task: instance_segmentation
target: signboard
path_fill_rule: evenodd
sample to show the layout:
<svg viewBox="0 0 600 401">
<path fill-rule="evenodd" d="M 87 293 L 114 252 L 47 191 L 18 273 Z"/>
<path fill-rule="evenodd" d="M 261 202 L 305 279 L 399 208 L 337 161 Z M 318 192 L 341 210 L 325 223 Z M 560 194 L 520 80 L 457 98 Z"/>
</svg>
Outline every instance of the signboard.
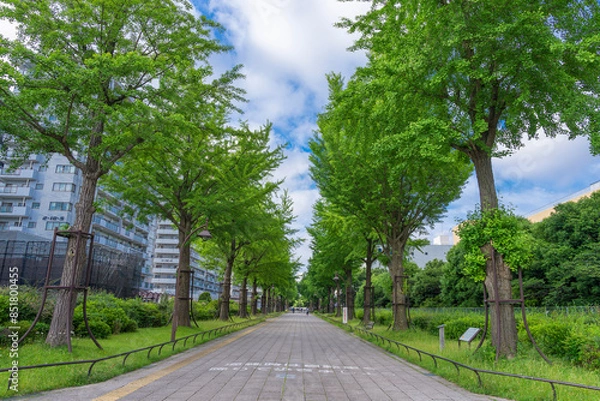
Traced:
<svg viewBox="0 0 600 401">
<path fill-rule="evenodd" d="M 459 339 L 459 341 L 464 341 L 469 343 L 474 340 L 474 339 L 481 330 L 482 329 L 476 328 L 469 328 Z"/>
<path fill-rule="evenodd" d="M 348 309 L 347 307 L 343 307 L 343 324 L 347 324 L 348 322 Z"/>
</svg>

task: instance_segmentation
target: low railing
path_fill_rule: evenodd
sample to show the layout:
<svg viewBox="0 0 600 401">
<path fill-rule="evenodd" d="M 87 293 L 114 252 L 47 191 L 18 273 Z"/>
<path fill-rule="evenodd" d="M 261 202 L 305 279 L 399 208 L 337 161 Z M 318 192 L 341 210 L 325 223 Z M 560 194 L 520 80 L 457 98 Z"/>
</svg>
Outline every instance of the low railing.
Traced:
<svg viewBox="0 0 600 401">
<path fill-rule="evenodd" d="M 25 366 L 19 366 L 18 371 L 43 368 L 71 365 L 78 365 L 89 364 L 87 376 L 90 377 L 94 366 L 99 362 L 123 357 L 122 366 L 124 366 L 129 356 L 136 353 L 147 351 L 147 358 L 149 358 L 153 350 L 158 348 L 158 355 L 160 355 L 164 347 L 170 344 L 172 352 L 178 343 L 183 341 L 183 346 L 185 347 L 189 339 L 193 339 L 194 344 L 200 335 L 202 341 L 206 335 L 209 339 L 212 334 L 216 337 L 218 333 L 222 333 L 225 331 L 236 329 L 248 324 L 248 321 L 231 324 L 217 328 L 193 334 L 173 340 L 125 352 L 118 354 L 96 359 L 60 362 L 45 364 Z M 0 373 L 7 372 L 12 372 L 12 368 L 1 368 Z M 8 384 L 10 389 L 11 379 L 9 374 Z M 251 324 L 257 321 L 252 319 Z"/>
<path fill-rule="evenodd" d="M 436 368 L 438 367 L 438 360 L 453 364 L 460 375 L 460 368 L 466 369 L 474 372 L 478 380 L 479 386 L 482 387 L 482 383 L 481 374 L 486 374 L 509 377 L 547 383 L 551 386 L 553 393 L 553 400 L 557 401 L 556 385 L 585 389 L 589 390 L 600 391 L 600 387 L 586 385 L 575 383 L 535 377 L 495 371 L 486 370 L 473 367 L 464 364 L 429 352 L 424 351 L 397 341 L 389 339 L 365 329 L 355 327 L 351 330 L 356 330 L 385 344 L 387 342 L 391 348 L 392 343 L 399 349 L 403 347 L 408 354 L 411 351 L 416 352 L 422 361 L 422 354 L 431 357 Z"/>
</svg>

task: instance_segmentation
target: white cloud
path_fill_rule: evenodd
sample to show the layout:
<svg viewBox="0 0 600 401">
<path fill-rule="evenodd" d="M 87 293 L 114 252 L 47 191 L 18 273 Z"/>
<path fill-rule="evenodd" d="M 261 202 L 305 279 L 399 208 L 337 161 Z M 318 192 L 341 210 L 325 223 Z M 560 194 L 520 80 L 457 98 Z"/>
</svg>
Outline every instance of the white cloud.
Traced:
<svg viewBox="0 0 600 401">
<path fill-rule="evenodd" d="M 578 138 L 571 140 L 565 137 L 548 138 L 542 137 L 536 140 L 528 140 L 523 147 L 507 157 L 493 159 L 494 176 L 500 202 L 514 210 L 519 215 L 526 216 L 550 206 L 576 192 L 586 189 L 593 183 L 600 180 L 600 157 L 591 155 L 587 138 Z M 450 204 L 446 218 L 431 231 L 430 239 L 438 235 L 448 234 L 458 221 L 464 220 L 469 212 L 473 211 L 479 203 L 479 193 L 476 180 L 473 175 L 467 183 L 460 199 Z"/>
<path fill-rule="evenodd" d="M 242 64 L 246 79 L 240 84 L 247 92 L 248 103 L 242 105 L 244 112 L 242 119 L 261 124 L 269 120 L 274 124 L 272 145 L 287 143 L 291 146 L 286 151 L 287 159 L 274 174 L 274 179 L 285 179 L 283 186 L 287 190 L 294 203 L 294 214 L 298 216 L 295 228 L 300 230 L 298 237 L 305 238 L 305 242 L 296 252 L 305 265 L 310 256 L 309 241 L 305 227 L 311 224 L 313 204 L 319 196 L 308 174 L 308 153 L 304 150 L 316 127 L 316 117 L 327 101 L 328 90 L 326 74 L 330 72 L 339 72 L 348 78 L 359 65 L 365 62 L 364 54 L 347 52 L 347 48 L 352 45 L 353 39 L 345 30 L 333 26 L 343 17 L 352 17 L 368 10 L 369 4 L 362 2 L 340 2 L 336 0 L 210 0 L 209 7 L 215 19 L 227 29 L 226 38 L 234 48 L 233 56 L 215 58 L 221 71 L 235 64 Z"/>
<path fill-rule="evenodd" d="M 541 185 L 559 190 L 569 190 L 578 185 L 592 175 L 600 173 L 600 158 L 590 155 L 588 138 L 579 137 L 570 141 L 565 135 L 554 138 L 543 137 L 539 139 L 527 141 L 524 147 L 511 156 L 495 160 L 494 163 L 496 178 L 499 186 L 508 185 L 512 188 L 527 187 L 533 185 Z"/>
</svg>

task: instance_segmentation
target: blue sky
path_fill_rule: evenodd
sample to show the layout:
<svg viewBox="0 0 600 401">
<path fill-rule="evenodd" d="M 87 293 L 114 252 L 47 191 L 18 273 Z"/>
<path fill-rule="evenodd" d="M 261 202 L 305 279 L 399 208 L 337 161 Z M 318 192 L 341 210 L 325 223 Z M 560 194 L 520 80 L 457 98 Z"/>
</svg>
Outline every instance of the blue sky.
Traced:
<svg viewBox="0 0 600 401">
<path fill-rule="evenodd" d="M 307 241 L 296 250 L 301 262 L 307 263 L 310 253 L 306 227 L 311 223 L 312 207 L 319 195 L 309 175 L 307 143 L 316 129 L 316 117 L 327 103 L 327 85 L 325 75 L 330 72 L 337 72 L 349 78 L 356 68 L 365 63 L 364 54 L 347 52 L 354 39 L 346 31 L 332 26 L 344 16 L 349 17 L 368 11 L 369 2 L 340 2 L 336 0 L 194 0 L 194 4 L 203 12 L 223 25 L 226 30 L 222 36 L 234 49 L 231 53 L 217 57 L 212 61 L 218 71 L 223 71 L 236 64 L 242 64 L 246 79 L 238 83 L 247 91 L 248 103 L 242 105 L 244 115 L 239 117 L 256 127 L 271 121 L 274 126 L 272 145 L 289 143 L 286 152 L 287 159 L 275 173 L 275 179 L 285 179 L 284 186 L 292 197 L 297 218 L 294 228 L 299 230 L 298 235 Z M 526 215 L 587 187 L 600 179 L 600 157 L 591 157 L 585 137 L 570 141 L 565 138 L 541 139 L 529 142 L 512 156 L 494 160 L 495 177 L 501 202 L 512 206 L 518 214 Z M 445 219 L 430 231 L 430 240 L 437 235 L 448 234 L 457 221 L 474 209 L 479 200 L 476 182 L 473 177 L 466 185 L 461 199 L 452 203 Z M 9 34 L 11 30 L 6 24 L 0 24 L 0 33 Z"/>
</svg>

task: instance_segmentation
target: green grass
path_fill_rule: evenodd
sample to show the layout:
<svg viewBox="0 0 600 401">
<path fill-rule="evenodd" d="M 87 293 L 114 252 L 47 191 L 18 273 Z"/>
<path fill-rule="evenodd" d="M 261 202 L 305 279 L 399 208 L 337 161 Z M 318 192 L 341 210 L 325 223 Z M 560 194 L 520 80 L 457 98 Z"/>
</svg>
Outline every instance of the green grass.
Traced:
<svg viewBox="0 0 600 401">
<path fill-rule="evenodd" d="M 565 361 L 554 358 L 550 366 L 537 353 L 529 343 L 520 343 L 517 358 L 510 360 L 502 359 L 495 363 L 495 351 L 490 345 L 485 345 L 474 354 L 479 338 L 469 347 L 463 343 L 459 349 L 457 341 L 446 341 L 444 350 L 440 352 L 438 336 L 412 329 L 400 332 L 388 330 L 387 326 L 375 325 L 372 332 L 418 349 L 456 361 L 475 368 L 575 383 L 592 386 L 600 387 L 600 371 L 591 371 L 576 367 Z M 407 352 L 405 348 L 380 342 L 370 336 L 360 336 L 410 362 L 420 366 L 472 392 L 496 396 L 517 401 L 544 401 L 554 399 L 551 384 L 528 380 L 505 377 L 481 373 L 483 387 L 479 386 L 476 374 L 466 369 L 457 370 L 453 364 L 438 360 L 437 368 L 431 357 L 424 355 L 420 359 L 416 352 L 412 351 Z M 572 388 L 556 384 L 557 400 L 598 401 L 600 397 L 600 391 Z M 350 321 L 350 326 L 361 327 L 358 320 Z M 333 318 L 337 323 L 341 320 Z"/>
<path fill-rule="evenodd" d="M 19 371 L 18 393 L 5 387 L 10 374 L 6 372 L 0 373 L 0 398 L 29 394 L 37 392 L 82 385 L 104 381 L 117 375 L 137 369 L 215 338 L 214 333 L 210 338 L 198 336 L 195 345 L 190 338 L 184 348 L 183 341 L 178 342 L 173 351 L 171 345 L 166 345 L 158 356 L 158 348 L 153 350 L 149 358 L 146 351 L 130 355 L 123 367 L 123 357 L 100 362 L 95 365 L 89 379 L 87 375 L 90 364 L 60 366 Z M 72 338 L 72 352 L 70 354 L 66 346 L 53 348 L 41 342 L 21 344 L 18 351 L 18 359 L 19 367 L 69 361 L 90 360 L 101 358 L 169 341 L 171 334 L 171 327 L 149 328 L 138 329 L 137 332 L 114 335 L 98 341 L 104 350 L 99 350 L 90 338 Z M 213 321 L 199 321 L 200 328 L 178 327 L 177 339 L 179 338 L 231 324 L 232 322 Z M 1 349 L 0 354 L 0 368 L 10 367 L 12 362 L 6 349 Z M 246 322 L 250 325 L 258 323 L 263 319 L 248 320 L 236 318 L 234 322 Z M 217 337 L 228 333 L 228 331 L 218 332 Z"/>
</svg>

